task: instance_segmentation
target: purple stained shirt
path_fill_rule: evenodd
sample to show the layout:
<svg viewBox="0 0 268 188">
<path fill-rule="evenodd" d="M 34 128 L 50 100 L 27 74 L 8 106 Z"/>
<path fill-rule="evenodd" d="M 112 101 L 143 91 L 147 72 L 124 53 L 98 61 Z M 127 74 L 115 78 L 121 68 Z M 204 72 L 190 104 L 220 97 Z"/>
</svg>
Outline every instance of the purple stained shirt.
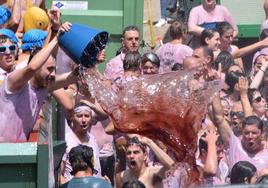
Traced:
<svg viewBox="0 0 268 188">
<path fill-rule="evenodd" d="M 46 88 L 39 89 L 35 89 L 28 84 L 23 88 L 19 91 L 13 93 L 7 90 L 7 78 L 5 78 L 1 87 L 0 88 L 0 122 L 1 120 L 0 127 L 0 142 L 17 142 L 26 141 L 35 123 L 39 113 L 42 105 L 48 92 Z"/>
<path fill-rule="evenodd" d="M 118 77 L 120 77 L 124 75 L 123 62 L 125 55 L 122 51 L 121 53 L 112 59 L 106 64 L 105 68 L 104 75 L 107 79 L 114 80 Z"/>
<path fill-rule="evenodd" d="M 182 64 L 184 59 L 188 56 L 192 56 L 193 49 L 188 46 L 181 44 L 176 44 L 166 43 L 157 50 L 156 53 L 158 56 L 160 60 L 160 65 L 159 72 L 162 73 L 170 72 L 173 65 L 176 63 Z"/>
<path fill-rule="evenodd" d="M 268 167 L 268 149 L 264 149 L 259 152 L 255 155 L 251 155 L 246 152 L 242 146 L 240 139 L 237 137 L 232 133 L 231 135 L 229 153 L 229 169 L 231 169 L 236 162 L 241 161 L 248 161 L 253 164 L 254 164 L 257 169 L 258 173 L 259 172 L 263 169 Z"/>
</svg>

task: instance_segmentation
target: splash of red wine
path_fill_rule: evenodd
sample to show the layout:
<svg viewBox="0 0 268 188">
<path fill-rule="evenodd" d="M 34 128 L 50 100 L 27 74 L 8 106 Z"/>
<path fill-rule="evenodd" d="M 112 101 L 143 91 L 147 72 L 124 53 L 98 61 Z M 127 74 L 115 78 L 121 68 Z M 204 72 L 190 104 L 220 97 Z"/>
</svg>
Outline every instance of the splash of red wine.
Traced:
<svg viewBox="0 0 268 188">
<path fill-rule="evenodd" d="M 98 77 L 92 73 L 86 76 L 88 84 L 94 89 L 95 96 L 102 107 L 110 116 L 114 122 L 115 128 L 119 131 L 126 133 L 135 133 L 146 136 L 152 139 L 160 140 L 175 151 L 177 157 L 177 161 L 187 167 L 186 171 L 188 176 L 183 184 L 184 186 L 195 185 L 199 184 L 199 173 L 195 164 L 195 154 L 197 147 L 197 134 L 208 103 L 211 99 L 214 93 L 220 89 L 220 85 L 218 81 L 213 81 L 201 83 L 194 81 L 193 73 L 182 72 L 173 72 L 160 75 L 154 75 L 146 77 L 141 77 L 140 79 L 130 82 L 121 90 L 116 93 L 110 90 L 107 86 L 103 85 Z"/>
</svg>

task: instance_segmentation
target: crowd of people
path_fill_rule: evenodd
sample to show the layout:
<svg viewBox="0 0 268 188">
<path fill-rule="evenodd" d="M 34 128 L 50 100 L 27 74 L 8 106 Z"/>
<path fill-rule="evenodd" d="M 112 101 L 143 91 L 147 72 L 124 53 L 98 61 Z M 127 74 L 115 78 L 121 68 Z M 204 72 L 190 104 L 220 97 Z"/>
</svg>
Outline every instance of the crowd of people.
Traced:
<svg viewBox="0 0 268 188">
<path fill-rule="evenodd" d="M 0 8 L 0 105 L 0 142 L 24 142 L 29 141 L 34 130 L 39 130 L 43 123 L 42 106 L 48 96 L 53 96 L 62 107 L 65 114 L 66 121 L 65 130 L 66 151 L 62 159 L 60 170 L 60 186 L 65 187 L 72 187 L 85 185 L 105 188 L 113 187 L 120 188 L 169 187 L 176 188 L 180 186 L 180 177 L 171 176 L 167 177 L 167 172 L 175 166 L 176 158 L 174 151 L 159 140 L 155 140 L 136 134 L 125 134 L 117 131 L 113 122 L 101 107 L 84 79 L 79 75 L 78 66 L 65 52 L 58 44 L 60 35 L 72 29 L 72 24 L 68 22 L 62 23 L 60 11 L 53 5 L 49 11 L 44 8 L 44 0 L 29 1 L 21 7 L 20 0 L 2 0 Z M 187 71 L 193 73 L 197 82 L 203 83 L 214 80 L 220 80 L 222 88 L 207 107 L 207 112 L 200 123 L 196 153 L 196 164 L 200 173 L 200 186 L 267 183 L 268 173 L 268 109 L 267 105 L 268 93 L 268 0 L 264 0 L 264 10 L 267 18 L 261 24 L 259 42 L 240 48 L 232 44 L 233 40 L 238 36 L 239 31 L 234 19 L 226 7 L 216 4 L 216 0 L 204 0 L 202 4 L 195 7 L 190 11 L 188 25 L 180 21 L 175 21 L 169 26 L 170 41 L 164 44 L 154 51 L 143 53 L 140 48 L 141 42 L 141 33 L 137 26 L 131 25 L 124 28 L 122 32 L 122 47 L 106 65 L 103 74 L 98 69 L 98 64 L 106 62 L 105 49 L 101 50 L 97 55 L 96 65 L 93 67 L 106 86 L 117 92 L 132 82 L 142 77 L 159 74 L 168 74 L 173 71 Z M 254 52 L 253 62 L 243 61 L 243 57 Z M 186 44 L 186 39 L 192 36 L 190 44 Z M 166 25 L 165 11 L 161 16 Z M 244 69 L 251 66 L 250 70 Z"/>
</svg>

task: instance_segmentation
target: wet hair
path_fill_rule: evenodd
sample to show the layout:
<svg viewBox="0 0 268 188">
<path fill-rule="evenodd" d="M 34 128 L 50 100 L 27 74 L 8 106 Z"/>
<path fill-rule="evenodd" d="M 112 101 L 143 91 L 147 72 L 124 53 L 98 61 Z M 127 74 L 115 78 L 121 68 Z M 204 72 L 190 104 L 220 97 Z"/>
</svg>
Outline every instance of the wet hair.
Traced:
<svg viewBox="0 0 268 188">
<path fill-rule="evenodd" d="M 128 52 L 125 56 L 124 60 L 123 61 L 123 65 L 124 71 L 132 70 L 136 71 L 134 70 L 139 70 L 139 69 L 141 62 L 141 56 L 139 52 Z"/>
<path fill-rule="evenodd" d="M 138 31 L 136 32 L 140 33 L 139 28 L 135 25 L 131 25 L 129 26 L 128 26 L 123 29 L 122 35 L 123 39 L 125 37 L 125 33 L 128 31 Z"/>
<path fill-rule="evenodd" d="M 186 28 L 186 27 L 183 22 L 179 21 L 176 21 L 172 23 L 169 29 L 170 35 L 172 39 L 180 39 L 185 32 Z"/>
<path fill-rule="evenodd" d="M 139 146 L 144 153 L 146 153 L 146 145 L 140 142 L 137 137 L 131 137 L 133 138 L 129 138 L 127 142 L 126 147 L 127 148 L 130 146 L 135 145 Z"/>
<path fill-rule="evenodd" d="M 158 56 L 156 56 L 158 55 L 152 52 L 150 52 L 148 53 L 143 54 L 142 58 L 141 59 L 141 64 L 143 64 L 143 65 L 148 61 L 149 61 L 153 64 L 159 68 L 160 66 L 160 60 Z"/>
<path fill-rule="evenodd" d="M 220 36 L 224 36 L 222 35 L 228 30 L 233 29 L 231 25 L 227 22 L 219 22 L 216 27 L 216 30 L 219 32 Z"/>
<path fill-rule="evenodd" d="M 230 67 L 230 66 L 234 64 L 234 61 L 231 54 L 227 51 L 221 51 L 218 55 L 214 62 L 213 61 L 212 68 L 213 68 L 217 70 L 218 70 L 219 64 L 220 62 L 222 66 L 222 72 L 227 73 L 227 72 Z"/>
<path fill-rule="evenodd" d="M 261 33 L 259 37 L 259 40 L 262 40 L 266 38 L 267 36 L 268 38 L 268 28 L 264 29 Z"/>
<path fill-rule="evenodd" d="M 253 103 L 254 97 L 255 92 L 260 91 L 258 89 L 254 88 L 250 88 L 249 87 L 248 91 L 247 95 L 248 93 L 248 98 L 251 105 Z"/>
<path fill-rule="evenodd" d="M 200 45 L 206 46 L 207 45 L 208 45 L 206 41 L 206 38 L 210 39 L 214 37 L 215 33 L 217 33 L 219 32 L 213 29 L 205 29 L 201 32 L 200 41 Z"/>
<path fill-rule="evenodd" d="M 231 71 L 229 74 L 228 72 L 225 78 L 225 81 L 226 83 L 229 87 L 229 91 L 232 92 L 234 91 L 234 88 L 235 86 L 238 82 L 239 81 L 239 77 L 243 76 L 243 77 L 246 75 L 237 71 L 233 72 L 235 71 Z"/>
<path fill-rule="evenodd" d="M 172 66 L 171 70 L 174 71 L 182 70 L 183 68 L 182 64 L 176 63 Z"/>
<path fill-rule="evenodd" d="M 242 127 L 243 129 L 247 126 L 253 125 L 257 125 L 257 128 L 261 130 L 262 133 L 263 131 L 263 121 L 258 117 L 254 115 L 250 116 L 245 117 L 245 118 L 242 123 Z"/>
<path fill-rule="evenodd" d="M 251 178 L 256 174 L 257 170 L 255 166 L 251 163 L 247 161 L 240 161 L 236 163 L 235 164 L 231 170 L 230 176 L 230 180 L 231 184 L 245 184 L 245 178 L 246 178 L 250 181 Z"/>
<path fill-rule="evenodd" d="M 87 170 L 89 167 L 92 171 L 92 172 L 94 171 L 93 162 L 93 157 L 94 155 L 93 150 L 92 148 L 85 145 L 79 145 L 75 147 L 74 147 L 70 150 L 69 157 L 69 161 L 71 165 L 72 169 L 72 170 L 71 174 L 74 175 L 78 172 Z"/>
<path fill-rule="evenodd" d="M 268 184 L 268 174 L 265 174 L 257 178 L 256 184 Z"/>
<path fill-rule="evenodd" d="M 132 180 L 125 182 L 122 187 L 123 188 L 147 188 L 145 186 L 141 181 L 137 180 Z"/>
</svg>

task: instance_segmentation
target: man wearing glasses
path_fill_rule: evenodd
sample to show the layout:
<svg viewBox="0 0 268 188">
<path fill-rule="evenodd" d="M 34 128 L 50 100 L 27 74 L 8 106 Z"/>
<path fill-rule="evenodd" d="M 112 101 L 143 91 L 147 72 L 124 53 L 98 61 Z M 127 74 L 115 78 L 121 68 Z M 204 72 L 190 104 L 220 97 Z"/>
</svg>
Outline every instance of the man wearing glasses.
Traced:
<svg viewBox="0 0 268 188">
<path fill-rule="evenodd" d="M 18 40 L 13 32 L 14 31 L 12 31 L 8 29 L 0 29 L 0 85 L 8 73 L 10 73 L 13 69 L 16 55 L 17 51 L 17 44 Z"/>
<path fill-rule="evenodd" d="M 51 54 L 58 44 L 58 38 L 60 33 L 69 30 L 71 26 L 70 23 L 64 23 L 60 29 L 56 37 L 53 38 L 50 43 L 31 58 L 28 65 L 21 69 L 15 70 L 8 74 L 4 79 L 0 89 L 0 106 L 3 106 L 0 109 L 0 142 L 22 142 L 27 140 L 37 118 L 41 107 L 49 91 L 52 92 L 58 89 L 66 86 L 77 81 L 77 75 L 75 71 L 60 75 L 56 77 L 55 74 L 55 57 Z M 12 51 L 12 48 L 6 42 L 6 52 Z M 9 61 L 14 59 L 14 56 L 7 56 L 5 60 L 9 62 Z"/>
<path fill-rule="evenodd" d="M 225 120 L 223 110 L 221 104 L 220 97 L 216 96 L 212 104 L 214 113 L 215 120 L 215 124 L 218 128 L 221 137 L 225 144 L 225 145 L 229 147 L 229 153 L 228 151 L 229 159 L 230 170 L 236 162 L 243 160 L 244 161 L 248 161 L 255 165 L 259 173 L 263 170 L 268 167 L 268 161 L 267 157 L 268 153 L 268 149 L 266 149 L 262 143 L 263 139 L 262 140 L 263 130 L 263 122 L 258 116 L 252 115 L 248 116 L 244 118 L 242 123 L 241 138 L 237 137 L 232 130 L 228 122 Z"/>
</svg>

